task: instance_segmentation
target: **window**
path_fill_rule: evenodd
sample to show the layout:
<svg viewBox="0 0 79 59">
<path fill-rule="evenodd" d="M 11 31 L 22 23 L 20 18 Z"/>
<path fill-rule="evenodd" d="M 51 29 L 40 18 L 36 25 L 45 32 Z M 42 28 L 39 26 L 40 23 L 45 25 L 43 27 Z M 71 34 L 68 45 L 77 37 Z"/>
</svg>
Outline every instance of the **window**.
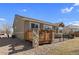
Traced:
<svg viewBox="0 0 79 59">
<path fill-rule="evenodd" d="M 56 30 L 56 27 L 54 26 L 53 25 L 52 30 Z"/>
<path fill-rule="evenodd" d="M 52 26 L 45 25 L 44 28 L 46 30 L 52 30 Z"/>
<path fill-rule="evenodd" d="M 54 30 L 58 30 L 58 27 L 54 27 Z"/>
<path fill-rule="evenodd" d="M 63 30 L 63 27 L 59 27 L 59 30 Z"/>
<path fill-rule="evenodd" d="M 31 23 L 31 28 L 38 28 L 38 24 L 36 23 Z"/>
<path fill-rule="evenodd" d="M 49 30 L 51 28 L 47 27 L 46 26 L 45 30 Z"/>
</svg>

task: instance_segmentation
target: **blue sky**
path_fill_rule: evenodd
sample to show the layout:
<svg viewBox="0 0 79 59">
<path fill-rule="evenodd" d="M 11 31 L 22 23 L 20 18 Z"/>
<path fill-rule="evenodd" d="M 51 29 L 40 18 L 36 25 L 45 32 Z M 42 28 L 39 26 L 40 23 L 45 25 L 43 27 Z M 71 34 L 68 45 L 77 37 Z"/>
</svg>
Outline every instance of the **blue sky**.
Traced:
<svg viewBox="0 0 79 59">
<path fill-rule="evenodd" d="M 13 23 L 14 18 L 15 14 L 19 14 L 20 15 L 29 17 L 41 20 L 53 23 L 63 22 L 67 25 L 71 23 L 73 23 L 78 24 L 79 22 L 79 4 L 77 3 L 48 3 L 50 4 L 46 3 L 37 4 L 39 3 L 36 4 L 32 3 L 28 4 L 30 3 L 24 3 L 26 4 L 22 3 L 14 3 L 6 4 L 2 3 L 4 4 L 0 4 L 0 23 L 3 22 L 1 23 L 6 22 L 10 25 L 14 24 Z"/>
</svg>

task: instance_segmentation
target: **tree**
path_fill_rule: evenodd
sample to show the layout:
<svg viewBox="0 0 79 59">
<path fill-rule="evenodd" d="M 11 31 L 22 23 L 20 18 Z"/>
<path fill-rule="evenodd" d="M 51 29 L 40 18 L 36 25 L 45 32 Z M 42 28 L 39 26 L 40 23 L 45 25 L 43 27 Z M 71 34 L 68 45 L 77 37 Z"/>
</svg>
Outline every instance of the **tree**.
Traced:
<svg viewBox="0 0 79 59">
<path fill-rule="evenodd" d="M 5 22 L 2 26 L 2 29 L 3 31 L 7 36 L 9 39 L 9 35 L 11 32 L 11 26 L 6 23 Z"/>
</svg>

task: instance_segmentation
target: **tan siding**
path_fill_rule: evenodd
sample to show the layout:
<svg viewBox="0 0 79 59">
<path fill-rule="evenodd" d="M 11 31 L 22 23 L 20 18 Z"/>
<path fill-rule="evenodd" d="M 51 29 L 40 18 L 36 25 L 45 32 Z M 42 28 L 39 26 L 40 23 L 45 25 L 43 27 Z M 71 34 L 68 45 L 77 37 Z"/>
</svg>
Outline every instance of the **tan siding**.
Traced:
<svg viewBox="0 0 79 59">
<path fill-rule="evenodd" d="M 24 39 L 27 40 L 28 40 L 28 31 L 30 27 L 30 25 L 29 21 L 25 21 L 24 24 Z"/>
<path fill-rule="evenodd" d="M 41 23 L 40 24 L 40 29 L 43 29 L 43 25 L 45 24 Z"/>
<path fill-rule="evenodd" d="M 25 21 L 24 24 L 24 28 L 25 32 L 27 30 L 29 30 L 30 26 L 30 25 L 29 21 Z"/>
<path fill-rule="evenodd" d="M 21 19 L 23 18 L 15 17 L 14 22 L 14 27 L 13 25 L 14 29 L 14 34 L 15 34 L 17 38 L 24 39 L 24 20 Z"/>
</svg>

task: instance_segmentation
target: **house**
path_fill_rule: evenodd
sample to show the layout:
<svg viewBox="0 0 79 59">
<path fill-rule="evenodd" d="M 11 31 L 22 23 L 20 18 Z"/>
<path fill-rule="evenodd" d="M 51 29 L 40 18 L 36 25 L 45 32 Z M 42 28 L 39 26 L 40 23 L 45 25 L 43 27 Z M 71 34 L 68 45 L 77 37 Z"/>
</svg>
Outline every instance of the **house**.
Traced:
<svg viewBox="0 0 79 59">
<path fill-rule="evenodd" d="M 64 27 L 64 32 L 67 33 L 74 33 L 72 34 L 76 37 L 79 37 L 79 25 L 71 24 L 69 25 Z"/>
<path fill-rule="evenodd" d="M 13 33 L 17 38 L 27 40 L 32 42 L 33 44 L 33 45 L 38 44 L 39 45 L 40 44 L 47 43 L 51 43 L 54 39 L 54 33 L 58 33 L 59 31 L 58 32 L 59 28 L 59 27 L 63 27 L 65 25 L 62 23 L 54 23 L 56 24 L 46 22 L 44 21 L 39 20 L 32 18 L 22 16 L 18 15 L 15 15 L 13 26 L 14 33 L 13 31 Z M 33 42 L 34 42 L 35 43 L 33 43 Z M 39 41 L 39 44 L 38 43 Z"/>
</svg>

